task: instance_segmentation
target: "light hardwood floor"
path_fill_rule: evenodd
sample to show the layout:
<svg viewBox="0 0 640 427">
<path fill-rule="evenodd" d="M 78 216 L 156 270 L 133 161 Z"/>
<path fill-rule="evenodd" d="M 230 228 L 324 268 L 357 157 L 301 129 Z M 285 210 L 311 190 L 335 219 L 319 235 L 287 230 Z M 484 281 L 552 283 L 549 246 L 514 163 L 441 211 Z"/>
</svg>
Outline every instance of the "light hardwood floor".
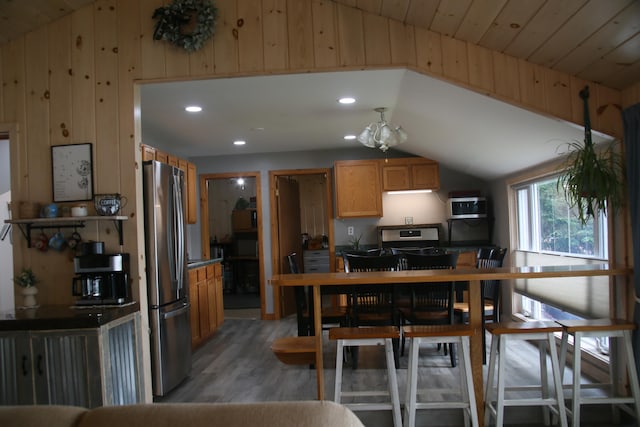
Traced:
<svg viewBox="0 0 640 427">
<path fill-rule="evenodd" d="M 307 366 L 284 365 L 270 351 L 271 342 L 278 337 L 295 334 L 296 329 L 295 318 L 291 317 L 277 321 L 262 321 L 248 311 L 229 312 L 222 327 L 212 338 L 194 353 L 191 376 L 169 394 L 155 400 L 159 402 L 236 402 L 312 400 L 316 398 L 315 371 Z M 354 388 L 371 385 L 384 388 L 386 384 L 384 357 L 381 348 L 363 348 L 360 352 L 358 370 L 345 369 L 343 383 Z M 421 349 L 420 383 L 441 387 L 448 384 L 459 384 L 458 369 L 450 367 L 449 358 L 444 356 L 434 347 Z M 532 382 L 539 377 L 537 352 L 533 346 L 523 343 L 517 346 L 517 356 L 510 365 L 508 379 L 517 379 L 527 375 L 526 381 Z M 461 411 L 418 411 L 417 426 L 454 426 L 463 425 Z M 508 408 L 505 417 L 509 425 L 526 426 L 542 425 L 541 411 L 537 408 Z M 324 355 L 326 396 L 329 400 L 333 398 L 335 367 L 335 344 L 326 338 Z M 592 406 L 583 409 L 583 425 L 598 426 L 611 426 L 611 411 L 608 406 Z M 393 426 L 390 413 L 378 412 L 356 412 L 365 425 L 373 427 Z M 407 358 L 406 351 L 397 370 L 401 404 L 404 400 Z"/>
</svg>

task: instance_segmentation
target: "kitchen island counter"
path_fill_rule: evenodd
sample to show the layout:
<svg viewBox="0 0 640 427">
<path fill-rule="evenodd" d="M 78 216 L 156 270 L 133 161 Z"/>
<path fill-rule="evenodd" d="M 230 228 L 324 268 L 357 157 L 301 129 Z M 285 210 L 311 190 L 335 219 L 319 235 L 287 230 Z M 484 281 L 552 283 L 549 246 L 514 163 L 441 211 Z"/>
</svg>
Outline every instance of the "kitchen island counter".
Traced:
<svg viewBox="0 0 640 427">
<path fill-rule="evenodd" d="M 33 308 L 9 310 L 0 312 L 0 331 L 52 330 L 59 329 L 84 329 L 97 328 L 139 311 L 139 302 L 133 302 L 117 306 L 84 306 L 62 305 L 45 305 Z"/>
</svg>

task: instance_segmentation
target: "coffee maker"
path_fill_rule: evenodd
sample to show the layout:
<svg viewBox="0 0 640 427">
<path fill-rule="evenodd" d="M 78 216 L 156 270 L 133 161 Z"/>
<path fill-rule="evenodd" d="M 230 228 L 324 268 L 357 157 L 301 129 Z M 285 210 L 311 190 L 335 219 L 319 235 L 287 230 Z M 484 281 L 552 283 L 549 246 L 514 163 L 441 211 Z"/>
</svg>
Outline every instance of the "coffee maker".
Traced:
<svg viewBox="0 0 640 427">
<path fill-rule="evenodd" d="M 131 301 L 131 295 L 129 279 L 129 254 L 105 254 L 100 253 L 77 256 L 74 259 L 74 267 L 76 275 L 73 279 L 72 286 L 72 295 L 80 297 L 76 302 L 77 305 L 120 305 Z"/>
</svg>

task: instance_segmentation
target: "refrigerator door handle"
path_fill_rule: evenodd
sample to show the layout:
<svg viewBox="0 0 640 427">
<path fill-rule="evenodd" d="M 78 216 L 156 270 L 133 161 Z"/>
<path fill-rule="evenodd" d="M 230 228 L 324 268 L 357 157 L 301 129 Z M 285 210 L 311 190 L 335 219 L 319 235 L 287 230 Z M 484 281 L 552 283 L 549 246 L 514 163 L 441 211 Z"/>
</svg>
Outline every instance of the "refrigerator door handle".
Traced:
<svg viewBox="0 0 640 427">
<path fill-rule="evenodd" d="M 187 303 L 184 306 L 176 310 L 169 312 L 163 314 L 162 317 L 163 320 L 169 319 L 180 315 L 189 310 L 191 304 Z"/>
<path fill-rule="evenodd" d="M 178 294 L 184 287 L 184 256 L 184 220 L 182 187 L 179 175 L 173 175 L 173 183 L 174 189 L 173 193 L 174 213 L 174 246 L 175 254 L 174 252 L 176 271 L 176 275 Z"/>
</svg>

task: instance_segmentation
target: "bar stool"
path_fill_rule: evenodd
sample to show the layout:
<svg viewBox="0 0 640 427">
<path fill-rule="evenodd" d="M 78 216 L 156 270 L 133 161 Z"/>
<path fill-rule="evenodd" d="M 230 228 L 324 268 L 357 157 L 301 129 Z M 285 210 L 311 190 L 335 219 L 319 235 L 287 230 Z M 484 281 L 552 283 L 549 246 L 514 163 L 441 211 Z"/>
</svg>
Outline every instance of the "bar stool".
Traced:
<svg viewBox="0 0 640 427">
<path fill-rule="evenodd" d="M 572 417 L 572 426 L 580 426 L 580 404 L 635 404 L 635 418 L 640 421 L 640 391 L 632 345 L 631 334 L 636 327 L 634 323 L 623 320 L 613 319 L 593 319 L 591 320 L 560 320 L 556 321 L 563 327 L 563 334 L 561 347 L 560 364 L 562 370 L 564 370 L 568 344 L 568 336 L 573 334 L 574 340 L 572 394 L 572 405 L 569 413 Z M 622 338 L 625 354 L 626 366 L 632 397 L 615 396 L 619 386 L 610 364 L 610 383 L 581 384 L 581 339 L 585 337 L 599 337 Z M 586 397 L 582 395 L 582 390 L 589 388 L 606 388 L 610 388 L 609 396 L 597 397 Z M 632 410 L 625 406 L 626 410 L 633 414 Z"/>
<path fill-rule="evenodd" d="M 379 326 L 375 327 L 354 327 L 350 328 L 342 327 L 329 329 L 329 339 L 337 340 L 336 361 L 336 369 L 334 401 L 341 404 L 341 397 L 351 397 L 364 396 L 368 397 L 381 396 L 390 396 L 390 402 L 364 402 L 342 403 L 353 411 L 362 410 L 392 410 L 394 426 L 398 427 L 402 426 L 397 380 L 392 340 L 400 338 L 400 333 L 398 328 L 394 326 Z M 343 352 L 344 346 L 377 346 L 384 345 L 385 351 L 387 370 L 388 391 L 376 390 L 342 391 Z"/>
<path fill-rule="evenodd" d="M 403 335 L 411 340 L 407 376 L 407 384 L 405 404 L 405 427 L 415 427 L 416 409 L 454 409 L 459 408 L 464 410 L 465 425 L 469 425 L 469 415 L 471 419 L 471 426 L 479 426 L 471 366 L 469 338 L 473 331 L 468 325 L 455 324 L 457 325 L 412 325 L 403 327 Z M 430 388 L 423 391 L 436 392 L 453 392 L 458 391 L 461 396 L 459 401 L 452 400 L 433 402 L 417 402 L 417 396 L 425 393 L 417 388 L 418 369 L 419 359 L 419 348 L 422 343 L 441 344 L 459 344 L 461 361 L 460 365 L 460 390 Z"/>
<path fill-rule="evenodd" d="M 564 427 L 567 426 L 566 410 L 563 397 L 562 381 L 555 341 L 554 333 L 562 331 L 562 327 L 554 322 L 537 321 L 533 322 L 506 322 L 490 323 L 485 327 L 492 335 L 492 340 L 485 397 L 486 415 L 485 424 L 489 423 L 492 413 L 496 419 L 496 426 L 503 426 L 504 410 L 505 406 L 542 406 L 545 425 L 549 425 L 549 410 L 559 415 L 560 425 Z M 505 368 L 507 360 L 507 342 L 513 340 L 538 341 L 541 381 L 540 385 L 505 386 Z M 517 398 L 505 399 L 505 391 L 540 391 L 540 397 L 528 398 Z M 555 397 L 550 397 L 547 376 L 546 348 L 549 350 L 555 390 Z M 497 403 L 493 403 L 494 389 L 494 373 L 497 356 L 498 360 L 497 389 Z"/>
</svg>

